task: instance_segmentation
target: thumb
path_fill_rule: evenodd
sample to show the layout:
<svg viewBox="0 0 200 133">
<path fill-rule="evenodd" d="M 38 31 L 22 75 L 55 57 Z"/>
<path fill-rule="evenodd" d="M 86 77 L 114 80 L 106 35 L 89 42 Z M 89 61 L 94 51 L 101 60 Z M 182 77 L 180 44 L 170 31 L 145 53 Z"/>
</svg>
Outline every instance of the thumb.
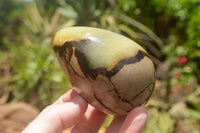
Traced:
<svg viewBox="0 0 200 133">
<path fill-rule="evenodd" d="M 24 133 L 29 133 L 34 132 L 40 133 L 45 132 L 58 133 L 62 133 L 63 130 L 72 126 L 78 123 L 84 114 L 87 108 L 87 103 L 83 98 L 78 95 L 76 95 L 71 101 L 59 104 L 53 104 L 45 108 L 38 116 L 23 132 Z"/>
</svg>

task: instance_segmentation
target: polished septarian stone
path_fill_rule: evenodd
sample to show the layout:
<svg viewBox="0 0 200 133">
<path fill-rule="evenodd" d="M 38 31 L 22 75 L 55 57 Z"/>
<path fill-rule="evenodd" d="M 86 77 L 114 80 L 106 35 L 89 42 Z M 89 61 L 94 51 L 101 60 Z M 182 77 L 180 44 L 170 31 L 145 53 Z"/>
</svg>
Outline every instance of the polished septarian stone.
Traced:
<svg viewBox="0 0 200 133">
<path fill-rule="evenodd" d="M 153 91 L 155 82 L 155 72 L 154 65 L 151 60 L 147 52 L 139 45 L 135 42 L 119 34 L 115 33 L 105 30 L 96 28 L 84 27 L 71 27 L 62 29 L 55 34 L 53 40 L 53 46 L 58 59 L 64 72 L 74 88 L 77 92 L 80 95 L 89 103 L 98 109 L 108 114 L 121 115 L 127 114 L 131 110 L 136 107 L 142 105 L 147 102 L 151 95 Z"/>
</svg>

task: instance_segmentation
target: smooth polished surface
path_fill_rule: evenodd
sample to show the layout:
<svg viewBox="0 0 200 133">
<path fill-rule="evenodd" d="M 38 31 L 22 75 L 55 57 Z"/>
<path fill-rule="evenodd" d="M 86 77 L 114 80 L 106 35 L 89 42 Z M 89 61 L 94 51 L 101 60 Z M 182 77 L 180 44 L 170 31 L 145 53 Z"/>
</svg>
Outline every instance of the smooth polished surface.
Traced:
<svg viewBox="0 0 200 133">
<path fill-rule="evenodd" d="M 106 113 L 117 115 L 123 115 L 128 113 L 131 109 L 143 104 L 147 101 L 152 94 L 155 82 L 155 73 L 154 66 L 147 52 L 143 48 L 133 41 L 119 34 L 108 31 L 102 29 L 85 27 L 69 27 L 71 28 L 66 28 L 59 31 L 54 35 L 53 42 L 53 46 L 59 61 L 63 70 L 73 86 L 78 89 L 75 90 L 92 105 L 98 109 Z"/>
</svg>

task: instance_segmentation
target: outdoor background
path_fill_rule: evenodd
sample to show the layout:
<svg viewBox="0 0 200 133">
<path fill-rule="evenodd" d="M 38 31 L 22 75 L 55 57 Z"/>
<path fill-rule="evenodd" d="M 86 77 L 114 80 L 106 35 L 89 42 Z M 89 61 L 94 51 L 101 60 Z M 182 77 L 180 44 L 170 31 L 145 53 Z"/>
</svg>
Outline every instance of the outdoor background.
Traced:
<svg viewBox="0 0 200 133">
<path fill-rule="evenodd" d="M 146 108 L 148 112 L 148 122 L 143 133 L 200 133 L 200 0 L 39 0 L 31 1 L 9 0 L 1 0 L 0 5 L 0 107 L 14 103 L 24 102 L 32 105 L 40 110 L 47 106 L 64 93 L 68 91 L 71 87 L 59 65 L 52 48 L 52 38 L 55 32 L 63 27 L 76 26 L 86 26 L 102 28 L 122 34 L 134 40 L 144 47 L 152 56 L 152 59 L 156 67 L 156 71 L 157 79 L 154 93 Z M 9 128 L 14 124 L 4 124 L 3 128 L 0 116 L 0 131 L 5 132 L 5 128 Z M 102 130 L 107 127 L 113 116 L 109 116 L 102 128 Z M 20 117 L 24 118 L 23 113 Z"/>
</svg>

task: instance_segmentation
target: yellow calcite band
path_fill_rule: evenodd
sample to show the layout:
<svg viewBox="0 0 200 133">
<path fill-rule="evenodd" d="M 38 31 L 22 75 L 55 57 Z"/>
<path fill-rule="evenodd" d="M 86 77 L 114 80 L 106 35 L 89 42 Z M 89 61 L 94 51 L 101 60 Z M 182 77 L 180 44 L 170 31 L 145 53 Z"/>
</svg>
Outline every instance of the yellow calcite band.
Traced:
<svg viewBox="0 0 200 133">
<path fill-rule="evenodd" d="M 65 42 L 72 41 L 77 41 L 85 39 L 89 39 L 90 40 L 88 44 L 84 47 L 82 52 L 84 53 L 89 62 L 89 66 L 92 68 L 107 68 L 107 70 L 111 70 L 118 62 L 124 59 L 129 58 L 135 56 L 138 52 L 140 50 L 144 51 L 146 54 L 146 51 L 139 45 L 135 42 L 130 39 L 123 36 L 119 34 L 115 33 L 105 30 L 96 28 L 84 27 L 68 27 L 70 28 L 65 28 L 59 31 L 54 35 L 53 42 L 53 46 L 56 47 L 54 46 L 62 47 Z"/>
</svg>

